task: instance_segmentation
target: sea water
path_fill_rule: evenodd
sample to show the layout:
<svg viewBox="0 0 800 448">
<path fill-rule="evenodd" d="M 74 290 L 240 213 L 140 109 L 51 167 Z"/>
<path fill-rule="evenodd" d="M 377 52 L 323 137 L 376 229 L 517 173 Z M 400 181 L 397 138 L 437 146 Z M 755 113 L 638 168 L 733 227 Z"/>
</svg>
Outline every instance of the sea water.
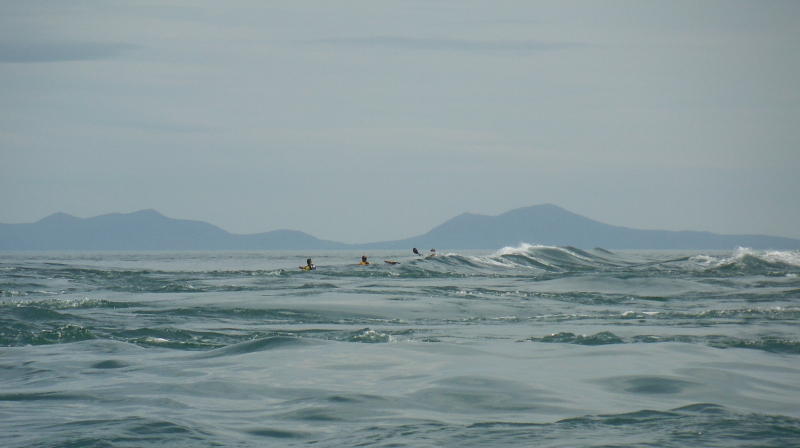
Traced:
<svg viewBox="0 0 800 448">
<path fill-rule="evenodd" d="M 800 253 L 738 250 L 726 252 L 624 252 L 524 245 L 495 251 L 441 251 L 438 257 L 424 258 L 405 251 L 370 251 L 370 266 L 358 266 L 362 252 L 0 252 L 0 445 L 5 447 L 370 446 L 444 447 L 707 446 L 800 447 Z M 309 256 L 318 267 L 312 272 L 298 270 Z"/>
</svg>

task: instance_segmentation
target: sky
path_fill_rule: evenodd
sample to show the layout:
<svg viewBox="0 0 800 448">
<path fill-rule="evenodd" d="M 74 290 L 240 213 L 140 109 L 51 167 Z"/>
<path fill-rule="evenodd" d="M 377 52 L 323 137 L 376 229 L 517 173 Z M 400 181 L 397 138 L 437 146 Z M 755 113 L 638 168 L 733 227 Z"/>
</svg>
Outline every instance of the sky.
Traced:
<svg viewBox="0 0 800 448">
<path fill-rule="evenodd" d="M 169 217 L 207 221 L 233 233 L 255 233 L 281 229 L 300 230 L 322 238 L 351 244 L 415 237 L 463 212 L 496 215 L 520 207 L 549 203 L 602 222 L 636 228 L 764 234 L 800 238 L 800 3 L 793 1 L 550 1 L 222 1 L 127 1 L 0 1 L 0 223 L 26 223 L 60 212 L 82 217 L 154 209 Z"/>
</svg>

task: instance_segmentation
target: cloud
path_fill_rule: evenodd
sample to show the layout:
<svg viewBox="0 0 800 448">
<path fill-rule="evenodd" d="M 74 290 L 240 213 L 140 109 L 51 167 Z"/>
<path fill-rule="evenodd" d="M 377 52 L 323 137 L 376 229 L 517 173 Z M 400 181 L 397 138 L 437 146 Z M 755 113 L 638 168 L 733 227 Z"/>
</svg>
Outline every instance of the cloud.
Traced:
<svg viewBox="0 0 800 448">
<path fill-rule="evenodd" d="M 566 42 L 550 42 L 531 40 L 496 40 L 492 41 L 442 38 L 423 38 L 380 36 L 358 37 L 323 39 L 303 41 L 303 43 L 313 45 L 362 46 L 415 50 L 496 53 L 528 53 L 580 47 L 586 44 Z"/>
<path fill-rule="evenodd" d="M 42 63 L 76 61 L 94 61 L 115 58 L 135 47 L 134 46 L 122 43 L 70 42 L 0 42 L 0 63 Z"/>
</svg>

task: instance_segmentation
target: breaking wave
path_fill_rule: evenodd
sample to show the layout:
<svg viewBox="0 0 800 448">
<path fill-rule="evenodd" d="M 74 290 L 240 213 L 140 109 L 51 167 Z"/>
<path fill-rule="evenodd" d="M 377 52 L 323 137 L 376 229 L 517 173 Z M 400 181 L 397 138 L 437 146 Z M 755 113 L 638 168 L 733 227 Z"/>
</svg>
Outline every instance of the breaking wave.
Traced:
<svg viewBox="0 0 800 448">
<path fill-rule="evenodd" d="M 544 275 L 601 272 L 634 272 L 638 274 L 648 271 L 660 273 L 667 271 L 683 272 L 691 274 L 733 276 L 742 275 L 789 276 L 800 274 L 800 251 L 756 251 L 740 247 L 732 254 L 689 255 L 665 259 L 654 259 L 640 253 L 630 252 L 617 253 L 600 248 L 584 250 L 568 246 L 548 246 L 524 244 L 514 247 L 505 247 L 490 255 L 476 256 L 451 253 L 411 261 L 396 268 L 399 273 L 429 277 L 477 275 Z"/>
<path fill-rule="evenodd" d="M 720 273 L 731 273 L 775 275 L 797 274 L 800 270 L 800 251 L 757 251 L 747 248 L 737 248 L 731 256 L 722 256 L 700 255 L 692 257 L 689 259 L 703 269 Z"/>
</svg>

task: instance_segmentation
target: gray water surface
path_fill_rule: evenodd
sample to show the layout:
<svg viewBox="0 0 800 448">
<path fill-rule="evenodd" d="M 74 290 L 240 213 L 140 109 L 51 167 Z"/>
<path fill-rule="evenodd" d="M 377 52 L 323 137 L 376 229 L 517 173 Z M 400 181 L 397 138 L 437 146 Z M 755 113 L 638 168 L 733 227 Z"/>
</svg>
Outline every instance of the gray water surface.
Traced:
<svg viewBox="0 0 800 448">
<path fill-rule="evenodd" d="M 498 251 L 443 252 L 434 259 L 393 251 L 370 253 L 371 266 L 356 266 L 362 253 L 340 251 L 311 254 L 296 252 L 7 252 L 0 255 L 0 444 L 7 447 L 252 446 L 800 446 L 800 252 L 737 251 L 713 253 L 665 252 L 614 252 L 523 245 Z M 318 269 L 305 273 L 297 268 L 311 256 Z"/>
</svg>

